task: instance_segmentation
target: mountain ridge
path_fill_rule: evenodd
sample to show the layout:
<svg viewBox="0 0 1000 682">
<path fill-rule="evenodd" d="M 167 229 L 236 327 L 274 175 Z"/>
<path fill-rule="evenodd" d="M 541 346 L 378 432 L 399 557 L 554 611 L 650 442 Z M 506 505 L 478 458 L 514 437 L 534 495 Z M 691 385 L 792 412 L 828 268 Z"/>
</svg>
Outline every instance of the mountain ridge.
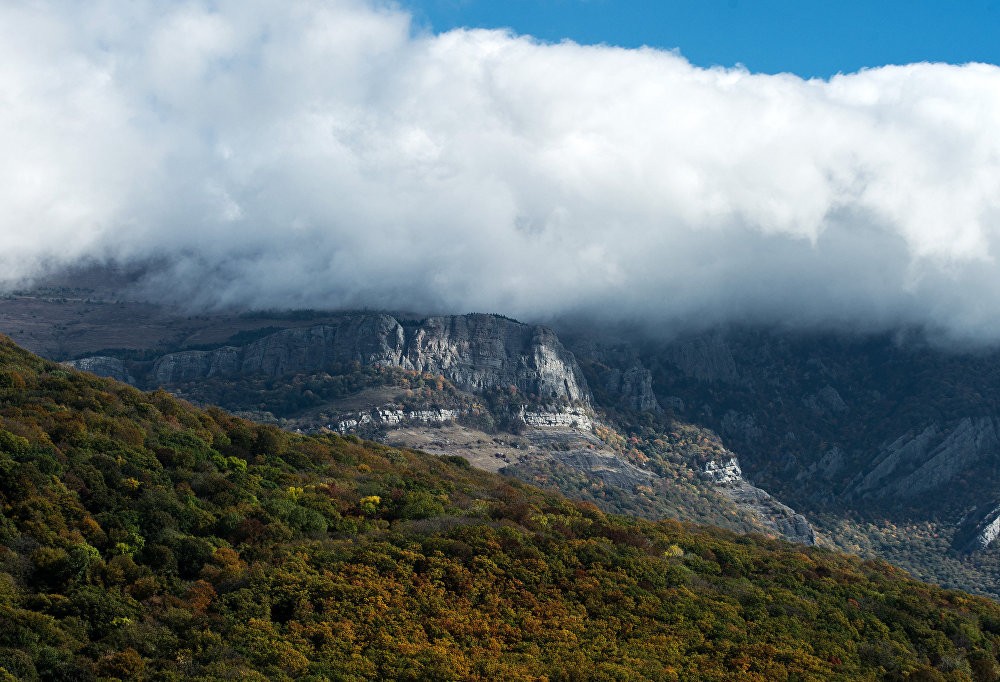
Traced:
<svg viewBox="0 0 1000 682">
<path fill-rule="evenodd" d="M 666 507 L 650 507 L 636 490 L 591 490 L 585 473 L 568 466 L 588 457 L 551 458 L 525 469 L 524 449 L 490 446 L 497 433 L 524 428 L 518 412 L 530 395 L 438 389 L 432 375 L 387 379 L 341 367 L 334 372 L 250 381 L 232 377 L 169 386 L 170 390 L 199 403 L 222 403 L 244 415 L 294 428 L 317 428 L 351 419 L 361 410 L 383 409 L 396 413 L 454 410 L 467 415 L 423 429 L 404 429 L 407 443 L 451 455 L 458 447 L 493 471 L 502 467 L 618 511 L 696 519 L 744 530 L 754 525 L 748 512 L 741 515 L 751 526 L 730 516 L 731 504 L 699 480 L 687 488 L 708 456 L 720 461 L 736 455 L 747 480 L 805 516 L 823 541 L 862 555 L 888 557 L 926 580 L 1000 596 L 1000 550 L 995 543 L 968 543 L 973 528 L 988 526 L 1000 495 L 999 454 L 975 433 L 1000 415 L 998 352 L 988 349 L 941 349 L 911 333 L 857 335 L 786 331 L 734 326 L 662 339 L 648 333 L 556 324 L 559 340 L 574 354 L 603 421 L 616 434 L 595 447 L 625 463 L 654 468 L 671 483 L 655 490 L 657 500 L 671 500 Z M 154 358 L 176 350 L 204 349 L 209 333 L 216 349 L 232 340 L 246 346 L 286 326 L 301 329 L 337 321 L 334 313 L 312 312 L 174 319 L 185 341 L 173 346 L 169 334 L 105 361 L 119 375 L 130 371 L 141 382 Z M 113 338 L 138 340 L 103 326 L 115 320 L 106 306 L 34 301 L 31 316 L 24 313 L 21 299 L 0 302 L 2 311 L 14 311 L 8 326 L 59 314 L 49 336 L 70 339 L 77 350 L 114 347 Z M 929 438 L 926 451 L 907 444 L 913 456 L 894 468 L 892 450 L 922 437 Z M 359 406 L 347 393 L 369 390 L 378 400 Z M 420 315 L 395 315 L 405 327 L 417 328 Z M 562 442 L 572 448 L 588 446 L 568 431 Z M 53 344 L 37 330 L 29 336 L 36 344 Z M 672 424 L 686 425 L 671 437 Z M 376 428 L 366 435 L 385 439 Z"/>
<path fill-rule="evenodd" d="M 423 399 L 410 395 L 401 405 L 385 396 L 360 410 L 322 409 L 322 400 L 308 414 L 278 422 L 305 431 L 355 432 L 413 447 L 427 439 L 418 433 L 401 439 L 399 434 L 459 422 L 473 428 L 484 419 L 518 431 L 527 427 L 530 445 L 516 454 L 516 467 L 506 454 L 484 447 L 469 448 L 469 441 L 489 442 L 485 432 L 474 439 L 465 431 L 434 440 L 436 451 L 465 456 L 477 466 L 492 470 L 504 469 L 523 478 L 552 485 L 572 495 L 591 495 L 571 480 L 581 473 L 586 481 L 607 487 L 615 501 L 593 500 L 609 511 L 635 511 L 645 516 L 689 518 L 690 511 L 669 499 L 667 471 L 650 471 L 644 455 L 618 451 L 590 435 L 598 418 L 584 371 L 551 329 L 494 315 L 476 314 L 401 320 L 382 312 L 343 314 L 336 322 L 272 332 L 238 347 L 226 345 L 212 350 L 191 350 L 159 354 L 127 365 L 121 358 L 93 357 L 66 362 L 71 366 L 96 368 L 116 377 L 137 375 L 145 388 L 161 387 L 204 403 L 218 402 L 231 409 L 251 407 L 227 401 L 224 393 L 206 393 L 208 383 L 226 385 L 252 377 L 257 385 L 304 376 L 322 379 L 332 373 L 377 369 L 441 377 L 455 385 Z M 773 533 L 811 545 L 817 538 L 806 519 L 741 477 L 740 494 L 726 486 L 716 489 L 694 480 L 694 503 L 702 508 L 701 517 L 737 529 Z M 662 411 L 652 393 L 651 374 L 630 356 L 624 371 L 603 365 L 597 370 L 593 356 L 588 368 L 605 392 L 627 411 L 636 408 L 660 415 Z M 663 463 L 674 477 L 684 469 L 693 473 L 701 465 L 682 457 Z M 631 505 L 626 499 L 653 484 L 653 507 Z M 291 415 L 278 410 L 271 399 L 260 404 L 283 419 Z M 244 401 L 254 390 L 238 392 Z M 263 418 L 250 408 L 243 414 Z M 611 353 L 594 347 L 590 354 Z M 463 446 L 446 444 L 462 440 Z"/>
</svg>

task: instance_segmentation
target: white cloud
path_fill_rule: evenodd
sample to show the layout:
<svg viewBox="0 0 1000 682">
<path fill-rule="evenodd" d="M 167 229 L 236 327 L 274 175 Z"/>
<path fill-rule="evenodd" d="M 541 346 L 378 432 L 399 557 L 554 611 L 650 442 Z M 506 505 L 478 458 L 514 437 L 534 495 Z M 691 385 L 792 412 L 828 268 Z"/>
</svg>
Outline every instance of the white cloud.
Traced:
<svg viewBox="0 0 1000 682">
<path fill-rule="evenodd" d="M 1000 338 L 1000 69 L 991 65 L 916 64 L 872 69 L 823 81 L 693 66 L 675 52 L 545 44 L 495 31 L 455 31 L 438 36 L 413 33 L 407 15 L 387 5 L 351 0 L 324 2 L 230 1 L 162 3 L 17 2 L 0 5 L 0 239 L 0 269 L 7 284 L 51 266 L 85 259 L 126 262 L 162 257 L 171 263 L 165 295 L 206 305 L 370 306 L 446 310 L 492 310 L 529 318 L 579 311 L 619 320 L 639 316 L 674 325 L 734 319 L 796 325 L 845 324 L 868 329 L 913 324 L 938 328 L 952 337 Z"/>
</svg>

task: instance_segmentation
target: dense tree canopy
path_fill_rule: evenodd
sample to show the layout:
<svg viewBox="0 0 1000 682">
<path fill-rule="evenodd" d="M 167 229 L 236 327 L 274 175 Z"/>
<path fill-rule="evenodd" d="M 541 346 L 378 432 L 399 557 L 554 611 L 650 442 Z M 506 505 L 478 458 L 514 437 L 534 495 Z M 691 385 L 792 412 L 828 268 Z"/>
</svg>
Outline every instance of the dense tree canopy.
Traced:
<svg viewBox="0 0 1000 682">
<path fill-rule="evenodd" d="M 461 458 L 439 458 L 339 436 L 300 436 L 236 418 L 216 409 L 199 410 L 162 392 L 148 394 L 44 361 L 1 339 L 0 349 L 0 680 L 176 679 L 315 680 L 413 679 L 604 680 L 739 679 L 996 679 L 1000 634 L 1000 604 L 919 583 L 886 564 L 670 521 L 656 523 L 612 515 L 510 479 L 474 470 Z"/>
</svg>

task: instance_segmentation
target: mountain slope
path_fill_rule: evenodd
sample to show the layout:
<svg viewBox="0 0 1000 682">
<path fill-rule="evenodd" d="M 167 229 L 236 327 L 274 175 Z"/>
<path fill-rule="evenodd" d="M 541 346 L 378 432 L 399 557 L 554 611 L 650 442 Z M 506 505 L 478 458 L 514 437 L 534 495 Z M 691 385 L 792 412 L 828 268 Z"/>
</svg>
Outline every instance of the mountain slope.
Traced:
<svg viewBox="0 0 1000 682">
<path fill-rule="evenodd" d="M 716 485 L 703 469 L 734 458 L 706 429 L 682 439 L 669 434 L 691 429 L 666 421 L 651 391 L 650 372 L 639 367 L 581 366 L 550 329 L 495 315 L 475 314 L 415 319 L 384 313 L 345 313 L 309 327 L 239 333 L 234 340 L 218 347 L 145 353 L 138 360 L 129 352 L 70 360 L 66 364 L 148 388 L 161 388 L 200 404 L 217 404 L 250 418 L 308 432 L 329 430 L 362 435 L 384 442 L 467 457 L 473 465 L 560 490 L 574 498 L 592 501 L 604 510 L 655 519 L 672 518 L 705 522 L 739 531 L 759 531 L 812 545 L 816 535 L 806 519 L 741 477 L 727 485 Z M 637 410 L 653 420 L 654 429 L 644 434 L 641 450 L 615 430 L 629 427 Z M 596 405 L 585 375 L 593 376 L 602 400 Z M 619 406 L 629 412 L 627 418 L 607 423 Z M 605 357 L 613 365 L 630 359 Z"/>
<path fill-rule="evenodd" d="M 947 348 L 930 345 L 919 333 L 874 335 L 786 332 L 756 328 L 729 328 L 667 341 L 652 339 L 625 345 L 651 373 L 653 392 L 673 417 L 718 432 L 753 481 L 805 515 L 821 534 L 845 550 L 885 558 L 930 581 L 996 596 L 1000 595 L 1000 551 L 992 523 L 1000 506 L 1000 393 L 997 389 L 1000 354 L 996 349 Z M 586 333 L 580 340 L 566 339 L 571 350 L 591 341 Z"/>
<path fill-rule="evenodd" d="M 760 530 L 807 542 L 813 537 L 867 557 L 882 557 L 940 585 L 1000 596 L 1000 546 L 995 519 L 1000 514 L 998 352 L 931 347 L 916 334 L 870 336 L 733 328 L 667 340 L 593 326 L 560 330 L 560 338 L 494 315 L 417 320 L 413 315 L 301 311 L 187 318 L 161 309 L 158 324 L 140 316 L 138 328 L 130 322 L 133 311 L 92 294 L 78 300 L 38 296 L 0 301 L 1 327 L 49 353 L 54 342 L 76 349 L 79 367 L 153 388 L 153 368 L 172 369 L 163 376 L 181 380 L 186 358 L 212 358 L 207 371 L 224 369 L 226 356 L 255 373 L 221 373 L 162 386 L 199 404 L 220 404 L 244 416 L 290 428 L 350 430 L 390 443 L 469 457 L 471 462 L 593 501 L 607 511 L 708 522 L 737 530 Z M 521 408 L 583 410 L 611 436 L 595 444 L 590 430 L 563 425 L 518 436 Z M 706 484 L 704 466 L 722 465 L 735 455 L 748 480 L 771 494 Z M 590 405 L 570 406 L 564 384 L 560 399 L 544 404 L 539 361 L 551 351 L 560 362 L 550 365 L 544 385 L 558 389 L 563 379 L 589 393 Z M 334 333 L 329 349 L 309 344 L 321 329 L 350 329 L 350 318 L 368 322 L 370 330 L 393 329 L 402 342 L 381 343 L 378 334 Z M 387 354 L 381 366 L 323 362 L 323 358 L 362 361 Z M 651 487 L 637 479 L 635 465 L 656 476 Z M 469 391 L 436 374 L 406 368 L 419 366 L 449 374 Z M 475 388 L 471 378 L 483 385 L 511 382 L 514 388 Z M 105 345 L 120 349 L 88 360 Z M 272 369 L 292 369 L 294 374 L 274 375 Z M 422 332 L 431 343 L 413 343 Z"/>
<path fill-rule="evenodd" d="M 885 564 L 674 522 L 652 523 L 607 515 L 592 507 L 469 467 L 461 458 L 440 458 L 337 436 L 299 436 L 232 417 L 218 410 L 198 410 L 161 392 L 147 394 L 41 360 L 0 337 L 0 645 L 0 679 L 680 679 L 872 679 L 918 673 L 926 679 L 995 679 L 1000 645 L 1000 604 L 918 583 Z"/>
</svg>

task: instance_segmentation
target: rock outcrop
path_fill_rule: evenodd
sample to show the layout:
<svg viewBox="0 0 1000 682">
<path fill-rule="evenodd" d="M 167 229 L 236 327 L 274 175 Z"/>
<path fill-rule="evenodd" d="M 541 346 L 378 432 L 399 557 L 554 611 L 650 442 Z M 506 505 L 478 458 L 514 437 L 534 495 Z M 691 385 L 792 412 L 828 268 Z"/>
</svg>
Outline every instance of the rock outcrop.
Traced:
<svg viewBox="0 0 1000 682">
<path fill-rule="evenodd" d="M 744 478 L 737 457 L 722 460 L 705 462 L 702 467 L 701 475 L 711 482 L 738 507 L 757 520 L 761 527 L 769 532 L 794 542 L 810 545 L 816 544 L 815 532 L 805 517 L 772 497 L 769 493 L 753 485 Z"/>
<path fill-rule="evenodd" d="M 319 371 L 336 365 L 357 362 L 363 365 L 404 366 L 405 338 L 402 326 L 392 316 L 381 314 L 345 315 L 334 323 L 305 328 L 286 329 L 264 337 L 245 346 L 227 346 L 209 351 L 185 351 L 164 355 L 154 363 L 151 380 L 158 385 L 171 385 L 215 376 L 250 375 L 280 376 L 301 372 Z"/>
<path fill-rule="evenodd" d="M 874 462 L 874 466 L 852 483 L 852 493 L 862 497 L 874 494 L 904 498 L 913 498 L 938 488 L 986 458 L 995 457 L 1000 451 L 1000 426 L 996 417 L 963 418 L 948 429 L 934 423 L 916 434 L 906 434 L 885 447 Z"/>
<path fill-rule="evenodd" d="M 668 348 L 664 354 L 664 359 L 671 363 L 686 376 L 700 381 L 736 384 L 743 382 L 731 349 L 725 337 L 720 333 L 714 333 L 677 342 Z"/>
<path fill-rule="evenodd" d="M 703 466 L 702 475 L 716 485 L 722 486 L 727 485 L 733 485 L 742 481 L 742 472 L 737 459 L 734 457 L 727 460 L 719 461 L 708 461 Z"/>
<path fill-rule="evenodd" d="M 589 389 L 572 353 L 564 348 L 552 330 L 542 326 L 525 325 L 502 317 L 478 314 L 472 315 L 427 318 L 407 333 L 406 361 L 412 369 L 443 375 L 458 386 L 470 390 L 515 386 L 521 391 L 536 396 L 543 401 L 557 399 L 590 404 Z"/>
<path fill-rule="evenodd" d="M 224 347 L 211 351 L 188 351 L 169 354 L 162 357 L 154 364 L 152 375 L 153 382 L 158 386 L 175 384 L 217 376 L 226 376 L 239 373 L 241 369 L 241 349 L 234 347 Z"/>
<path fill-rule="evenodd" d="M 623 370 L 612 367 L 605 376 L 605 387 L 609 393 L 618 396 L 620 404 L 627 409 L 635 411 L 652 411 L 657 412 L 661 410 L 652 388 L 652 377 L 651 372 L 638 364 Z"/>
<path fill-rule="evenodd" d="M 641 362 L 637 353 L 632 347 L 626 344 L 607 345 L 596 341 L 584 339 L 576 341 L 572 346 L 576 356 L 585 362 L 592 387 L 603 390 L 603 396 L 609 403 L 605 406 L 639 412 L 643 411 L 658 412 L 663 411 L 653 390 L 652 374 Z"/>
<path fill-rule="evenodd" d="M 584 410 L 577 408 L 570 408 L 566 409 L 555 409 L 535 411 L 522 410 L 519 416 L 526 426 L 547 427 L 568 427 L 588 431 L 592 430 L 593 422 L 589 415 Z"/>
<path fill-rule="evenodd" d="M 615 455 L 604 452 L 582 449 L 577 449 L 571 451 L 553 453 L 553 457 L 564 465 L 583 472 L 589 477 L 598 479 L 606 485 L 629 491 L 634 491 L 635 487 L 641 485 L 648 485 L 656 478 L 650 472 L 643 470 Z"/>
<path fill-rule="evenodd" d="M 215 376 L 260 375 L 275 377 L 301 372 L 313 372 L 356 362 L 364 366 L 387 366 L 440 374 L 467 391 L 512 387 L 543 402 L 556 401 L 589 405 L 591 394 L 573 355 L 563 347 L 554 333 L 546 327 L 522 324 L 506 318 L 481 314 L 429 318 L 416 323 L 402 322 L 387 314 L 344 315 L 337 323 L 277 332 L 245 346 L 228 346 L 208 351 L 185 351 L 161 356 L 152 367 L 151 381 L 162 387 Z"/>
<path fill-rule="evenodd" d="M 972 552 L 985 550 L 993 544 L 1000 535 L 1000 506 L 991 505 L 989 512 L 978 520 L 973 527 L 970 539 L 964 541 L 958 548 L 967 552 Z M 960 532 L 958 537 L 963 539 L 969 536 Z"/>
<path fill-rule="evenodd" d="M 119 358 L 103 356 L 96 356 L 67 361 L 61 364 L 100 376 L 107 377 L 126 383 L 134 385 L 135 381 L 128 371 L 124 362 Z"/>
<path fill-rule="evenodd" d="M 739 508 L 754 515 L 767 530 L 788 540 L 808 545 L 816 544 L 816 533 L 805 517 L 772 497 L 769 493 L 744 480 L 739 483 L 726 488 L 724 492 Z"/>
<path fill-rule="evenodd" d="M 447 409 L 406 410 L 390 407 L 380 407 L 341 416 L 337 421 L 327 424 L 326 428 L 343 434 L 356 432 L 366 427 L 379 428 L 393 428 L 408 423 L 435 424 L 443 424 L 456 420 L 466 412 L 461 410 Z"/>
</svg>

